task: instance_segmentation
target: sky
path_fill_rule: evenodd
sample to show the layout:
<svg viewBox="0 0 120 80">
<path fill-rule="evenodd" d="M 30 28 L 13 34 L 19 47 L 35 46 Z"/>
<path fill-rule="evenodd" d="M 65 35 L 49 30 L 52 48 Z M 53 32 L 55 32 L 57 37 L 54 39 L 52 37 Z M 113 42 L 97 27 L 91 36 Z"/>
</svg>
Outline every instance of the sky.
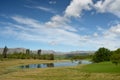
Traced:
<svg viewBox="0 0 120 80">
<path fill-rule="evenodd" d="M 103 47 L 107 48 L 111 50 L 116 50 L 114 49 L 120 48 L 120 10 L 119 6 L 120 4 L 120 0 L 0 0 L 0 47 L 2 47 L 6 46 L 9 48 L 27 48 L 33 50 L 42 49 L 46 50 L 65 51 L 76 51 L 74 50 L 91 51 L 96 50 L 101 47 Z"/>
</svg>

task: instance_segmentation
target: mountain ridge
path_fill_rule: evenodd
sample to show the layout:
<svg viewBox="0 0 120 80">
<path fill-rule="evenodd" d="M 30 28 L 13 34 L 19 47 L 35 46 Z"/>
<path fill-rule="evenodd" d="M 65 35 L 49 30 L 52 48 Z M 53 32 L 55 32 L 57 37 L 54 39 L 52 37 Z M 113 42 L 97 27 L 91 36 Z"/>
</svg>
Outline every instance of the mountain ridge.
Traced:
<svg viewBox="0 0 120 80">
<path fill-rule="evenodd" d="M 78 51 L 77 49 L 77 51 L 63 52 L 59 52 L 52 50 L 41 50 L 41 54 L 53 54 L 57 55 L 68 54 L 92 54 L 96 51 Z M 11 54 L 9 53 L 19 52 L 17 53 L 21 52 L 26 53 L 26 49 L 28 48 L 8 48 L 8 53 Z M 37 53 L 38 50 L 30 50 L 31 53 Z M 0 54 L 2 54 L 4 48 L 0 48 Z"/>
</svg>

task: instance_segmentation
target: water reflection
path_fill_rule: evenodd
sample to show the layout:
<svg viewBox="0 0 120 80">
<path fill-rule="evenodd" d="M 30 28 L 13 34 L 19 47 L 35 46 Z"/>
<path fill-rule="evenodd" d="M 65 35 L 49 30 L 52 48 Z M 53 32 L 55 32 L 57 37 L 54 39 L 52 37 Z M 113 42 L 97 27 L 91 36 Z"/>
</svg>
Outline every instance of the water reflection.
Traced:
<svg viewBox="0 0 120 80">
<path fill-rule="evenodd" d="M 54 67 L 54 64 L 52 63 L 47 63 L 47 65 L 46 63 L 47 67 Z"/>
<path fill-rule="evenodd" d="M 42 64 L 35 64 L 23 65 L 19 67 L 23 69 L 28 68 L 43 68 L 50 67 L 54 67 L 54 63 L 44 63 Z"/>
<path fill-rule="evenodd" d="M 85 60 L 80 60 L 76 61 L 72 61 L 62 62 L 48 63 L 36 64 L 23 65 L 19 67 L 23 69 L 30 68 L 41 68 L 54 67 L 67 66 L 75 66 L 81 64 L 91 64 L 92 62 Z"/>
</svg>

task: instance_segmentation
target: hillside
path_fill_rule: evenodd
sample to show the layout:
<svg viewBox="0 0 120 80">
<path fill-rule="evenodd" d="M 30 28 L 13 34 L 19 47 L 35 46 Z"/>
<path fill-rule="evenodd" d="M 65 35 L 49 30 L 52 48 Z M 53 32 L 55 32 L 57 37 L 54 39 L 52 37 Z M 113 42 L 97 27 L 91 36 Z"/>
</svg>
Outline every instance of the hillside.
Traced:
<svg viewBox="0 0 120 80">
<path fill-rule="evenodd" d="M 58 52 L 51 50 L 41 50 L 41 54 L 49 54 L 62 55 L 73 55 L 71 54 L 76 55 L 80 54 L 83 55 L 93 54 L 95 51 L 78 51 L 64 52 Z M 26 52 L 26 48 L 9 48 L 8 50 L 8 54 L 15 53 L 13 52 L 18 52 L 19 53 L 20 52 L 25 53 Z M 32 54 L 33 53 L 37 53 L 37 50 L 30 50 Z M 3 52 L 3 48 L 0 48 L 0 54 Z"/>
</svg>

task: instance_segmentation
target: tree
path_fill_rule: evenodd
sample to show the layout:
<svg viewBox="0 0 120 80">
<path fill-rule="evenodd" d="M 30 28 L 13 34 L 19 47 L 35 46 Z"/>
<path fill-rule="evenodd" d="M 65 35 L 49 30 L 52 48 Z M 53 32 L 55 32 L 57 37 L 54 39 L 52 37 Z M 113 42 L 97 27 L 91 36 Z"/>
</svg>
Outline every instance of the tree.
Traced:
<svg viewBox="0 0 120 80">
<path fill-rule="evenodd" d="M 111 60 L 113 64 L 118 65 L 120 62 L 120 54 L 115 54 L 117 53 L 113 54 L 111 57 Z"/>
<path fill-rule="evenodd" d="M 30 50 L 28 49 L 26 49 L 26 54 L 30 54 Z"/>
<path fill-rule="evenodd" d="M 2 54 L 3 54 L 3 58 L 7 58 L 7 53 L 8 49 L 7 46 L 5 46 Z"/>
<path fill-rule="evenodd" d="M 43 50 L 39 49 L 41 50 L 38 50 L 37 54 L 40 55 L 41 55 L 41 51 Z"/>
<path fill-rule="evenodd" d="M 54 54 L 50 54 L 49 56 L 49 60 L 54 60 Z"/>
<path fill-rule="evenodd" d="M 111 53 L 109 49 L 102 47 L 103 48 L 99 48 L 95 53 L 93 57 L 93 61 L 95 62 L 99 62 L 108 61 L 110 60 Z"/>
<path fill-rule="evenodd" d="M 113 64 L 118 65 L 120 62 L 120 48 L 118 49 L 117 50 L 112 52 L 111 60 Z"/>
</svg>

